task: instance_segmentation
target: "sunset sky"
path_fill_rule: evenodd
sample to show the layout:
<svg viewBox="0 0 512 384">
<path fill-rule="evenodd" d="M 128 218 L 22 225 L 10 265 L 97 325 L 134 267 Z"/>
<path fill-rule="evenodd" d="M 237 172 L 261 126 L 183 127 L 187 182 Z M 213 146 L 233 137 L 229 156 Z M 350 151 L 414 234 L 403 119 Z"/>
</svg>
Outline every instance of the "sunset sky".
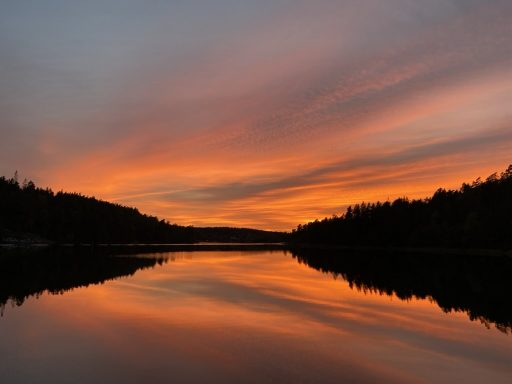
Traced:
<svg viewBox="0 0 512 384">
<path fill-rule="evenodd" d="M 363 201 L 387 200 L 401 196 L 426 197 L 440 187 L 457 188 L 461 183 L 505 169 L 512 161 L 512 0 L 255 0 L 167 0 L 25 0 L 3 1 L 0 16 L 0 175 L 12 176 L 15 170 L 40 186 L 81 193 L 135 207 L 143 212 L 183 225 L 223 225 L 288 230 L 303 222 L 341 212 L 349 205 Z"/>
</svg>

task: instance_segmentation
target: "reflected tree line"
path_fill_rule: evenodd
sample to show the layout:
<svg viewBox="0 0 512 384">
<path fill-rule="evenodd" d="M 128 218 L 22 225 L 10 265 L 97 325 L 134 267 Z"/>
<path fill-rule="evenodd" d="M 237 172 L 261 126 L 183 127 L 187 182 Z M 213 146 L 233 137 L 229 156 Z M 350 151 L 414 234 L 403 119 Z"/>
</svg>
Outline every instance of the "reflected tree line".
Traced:
<svg viewBox="0 0 512 384">
<path fill-rule="evenodd" d="M 0 250 L 0 310 L 3 314 L 6 305 L 21 306 L 29 296 L 39 297 L 42 293 L 62 294 L 75 288 L 98 284 L 121 277 L 133 275 L 136 271 L 161 265 L 167 261 L 166 257 L 154 253 L 149 257 L 142 257 L 136 256 L 141 249 L 129 249 L 95 248 L 85 247 L 81 248 L 61 247 L 49 248 L 45 247 L 38 250 L 30 249 L 24 249 Z"/>
<path fill-rule="evenodd" d="M 508 333 L 512 332 L 512 307 L 509 302 L 512 295 L 512 259 L 504 256 L 478 256 L 438 254 L 412 254 L 408 252 L 384 251 L 324 250 L 302 248 L 292 250 L 293 257 L 303 264 L 347 281 L 352 289 L 360 291 L 398 297 L 402 300 L 409 300 L 415 298 L 432 300 L 445 312 L 465 312 L 471 320 L 480 321 L 488 327 L 493 325 L 502 332 Z"/>
<path fill-rule="evenodd" d="M 509 302 L 512 295 L 512 259 L 507 257 L 446 254 L 434 254 L 387 251 L 325 250 L 310 248 L 292 248 L 291 253 L 299 262 L 318 270 L 346 280 L 351 287 L 360 291 L 398 297 L 402 300 L 419 299 L 431 299 L 445 312 L 465 312 L 471 320 L 480 321 L 488 327 L 493 325 L 505 334 L 512 332 L 512 307 Z M 186 250 L 227 250 L 223 245 L 218 248 L 213 246 L 190 249 L 184 246 L 170 247 L 46 247 L 39 250 L 23 249 L 1 250 L 0 255 L 0 309 L 2 314 L 6 305 L 21 306 L 28 297 L 38 297 L 44 293 L 62 294 L 75 288 L 98 284 L 125 276 L 131 276 L 139 270 L 156 267 L 174 259 L 172 251 L 179 255 Z M 241 246 L 229 248 L 233 251 L 247 249 Z"/>
<path fill-rule="evenodd" d="M 55 294 L 62 294 L 76 288 L 103 283 L 123 277 L 134 275 L 137 271 L 156 267 L 170 261 L 174 261 L 185 252 L 235 251 L 283 251 L 284 245 L 247 244 L 241 245 L 214 244 L 189 245 L 134 245 L 83 247 L 65 247 L 61 246 L 43 247 L 30 247 L 0 248 L 0 312 L 3 314 L 6 305 L 20 306 L 30 297 L 38 297 L 44 293 Z"/>
<path fill-rule="evenodd" d="M 495 173 L 484 180 L 478 179 L 470 184 L 464 184 L 457 190 L 438 189 L 430 198 L 418 200 L 410 200 L 406 198 L 400 198 L 392 202 L 362 203 L 348 208 L 344 214 L 300 225 L 291 233 L 290 242 L 297 243 L 379 246 L 422 246 L 499 249 L 512 249 L 512 165 L 501 174 Z"/>
</svg>

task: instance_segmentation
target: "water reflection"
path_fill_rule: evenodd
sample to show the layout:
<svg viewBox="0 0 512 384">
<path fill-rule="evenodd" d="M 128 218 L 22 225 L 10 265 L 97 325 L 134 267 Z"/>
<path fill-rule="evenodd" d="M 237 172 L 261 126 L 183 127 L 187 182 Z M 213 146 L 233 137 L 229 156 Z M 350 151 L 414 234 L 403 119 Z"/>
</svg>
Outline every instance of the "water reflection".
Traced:
<svg viewBox="0 0 512 384">
<path fill-rule="evenodd" d="M 444 312 L 465 312 L 471 320 L 479 321 L 487 327 L 493 325 L 503 333 L 512 332 L 512 308 L 509 304 L 512 293 L 512 259 L 503 257 L 413 254 L 403 252 L 293 249 L 291 254 L 299 263 L 331 275 L 336 279 L 341 278 L 349 283 L 349 287 L 365 293 L 393 296 L 406 301 L 413 298 L 433 300 Z M 0 309 L 2 316 L 7 302 L 20 307 L 29 296 L 39 297 L 42 293 L 60 294 L 78 287 L 86 287 L 91 284 L 99 284 L 124 276 L 132 276 L 137 270 L 156 267 L 170 260 L 174 261 L 178 255 L 186 257 L 200 251 L 252 251 L 265 248 L 259 245 L 239 246 L 219 245 L 185 246 L 86 248 L 54 248 L 2 250 L 0 254 Z M 276 251 L 282 246 L 274 246 Z"/>
<path fill-rule="evenodd" d="M 124 245 L 108 247 L 39 247 L 17 248 L 0 248 L 0 316 L 4 314 L 6 305 L 10 303 L 14 306 L 21 306 L 28 297 L 39 297 L 42 293 L 61 294 L 78 287 L 86 287 L 92 284 L 102 284 L 107 281 L 127 276 L 132 276 L 136 271 L 161 265 L 169 260 L 175 260 L 178 254 L 190 255 L 194 252 L 229 251 L 281 250 L 284 246 L 277 244 L 185 244 L 181 245 Z"/>
<path fill-rule="evenodd" d="M 20 306 L 31 296 L 37 297 L 46 292 L 52 294 L 60 294 L 78 287 L 86 287 L 92 284 L 100 284 L 124 276 L 132 276 L 138 269 L 150 268 L 161 264 L 168 259 L 161 254 L 154 254 L 150 257 L 133 256 L 140 254 L 140 249 L 101 249 L 61 247 L 49 248 L 43 247 L 38 249 L 3 249 L 0 254 L 0 314 L 4 314 L 6 304 L 10 303 L 16 306 Z"/>
<path fill-rule="evenodd" d="M 22 298 L 23 305 L 7 312 L 0 320 L 0 379 L 2 383 L 138 383 L 142 382 L 161 383 L 260 383 L 264 382 L 295 383 L 426 383 L 478 382 L 509 383 L 512 376 L 510 336 L 470 321 L 462 312 L 446 314 L 413 288 L 396 285 L 396 276 L 383 284 L 379 279 L 384 267 L 370 258 L 358 265 L 346 255 L 338 268 L 326 263 L 317 265 L 309 255 L 293 252 L 301 263 L 280 249 L 274 251 L 231 249 L 215 250 L 210 246 L 206 252 L 180 250 L 147 253 L 135 248 L 91 254 L 47 253 L 16 258 L 12 255 L 2 257 L 1 274 L 12 282 L 2 286 L 2 297 Z M 346 277 L 348 282 L 319 272 L 315 268 Z M 387 293 L 366 295 L 353 287 Z M 44 292 L 56 293 L 78 286 L 62 295 L 40 294 Z M 38 300 L 25 300 L 31 295 L 38 295 Z M 397 293 L 408 300 L 396 300 Z M 23 281 L 31 288 L 23 291 Z M 422 293 L 432 295 L 429 287 Z M 11 268 L 12 278 L 5 270 Z M 388 259 L 389 264 L 401 264 Z"/>
<path fill-rule="evenodd" d="M 431 299 L 445 312 L 460 311 L 466 313 L 470 319 L 479 321 L 488 327 L 492 324 L 502 332 L 509 333 L 512 329 L 512 307 L 509 302 L 512 295 L 512 259 L 507 257 L 478 256 L 439 254 L 415 254 L 411 252 L 383 251 L 352 251 L 348 250 L 338 251 L 295 249 L 292 254 L 298 261 L 316 269 L 347 281 L 351 287 L 363 292 L 399 297 L 402 300 L 408 300 L 412 298 Z"/>
</svg>

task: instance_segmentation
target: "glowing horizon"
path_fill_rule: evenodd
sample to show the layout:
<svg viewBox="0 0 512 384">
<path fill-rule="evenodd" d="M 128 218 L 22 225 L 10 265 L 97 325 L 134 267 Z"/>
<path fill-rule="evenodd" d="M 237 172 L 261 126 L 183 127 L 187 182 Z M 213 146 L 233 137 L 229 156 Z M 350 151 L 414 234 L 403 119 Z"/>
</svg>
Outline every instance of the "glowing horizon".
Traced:
<svg viewBox="0 0 512 384">
<path fill-rule="evenodd" d="M 512 161 L 512 109 L 512 2 L 503 0 L 436 0 L 425 2 L 410 0 L 379 0 L 261 1 L 176 2 L 108 1 L 73 2 L 54 0 L 46 2 L 15 2 L 6 4 L 0 18 L 0 133 L 0 175 L 10 176 L 16 170 L 40 186 L 84 194 L 130 206 L 180 225 L 220 225 L 289 230 L 301 223 L 343 212 L 348 205 L 364 201 L 426 197 L 440 187 L 451 188 L 505 169 Z"/>
</svg>

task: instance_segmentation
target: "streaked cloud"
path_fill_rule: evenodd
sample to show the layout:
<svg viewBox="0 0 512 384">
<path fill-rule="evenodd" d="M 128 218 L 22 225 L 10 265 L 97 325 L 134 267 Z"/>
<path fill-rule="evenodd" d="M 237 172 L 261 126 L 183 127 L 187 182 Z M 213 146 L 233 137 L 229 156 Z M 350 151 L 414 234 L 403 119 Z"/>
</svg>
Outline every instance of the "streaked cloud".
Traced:
<svg viewBox="0 0 512 384">
<path fill-rule="evenodd" d="M 339 212 L 355 202 L 404 196 L 425 197 L 440 186 L 451 187 L 505 168 L 511 162 L 509 150 L 512 139 L 510 102 L 512 98 L 512 3 L 503 0 L 483 1 L 351 0 L 233 2 L 225 0 L 217 2 L 113 1 L 71 2 L 65 1 L 9 3 L 0 17 L 0 173 L 10 175 L 15 169 L 42 185 L 81 192 L 131 205 L 181 224 L 256 226 L 262 228 L 290 229 L 300 222 Z"/>
</svg>

